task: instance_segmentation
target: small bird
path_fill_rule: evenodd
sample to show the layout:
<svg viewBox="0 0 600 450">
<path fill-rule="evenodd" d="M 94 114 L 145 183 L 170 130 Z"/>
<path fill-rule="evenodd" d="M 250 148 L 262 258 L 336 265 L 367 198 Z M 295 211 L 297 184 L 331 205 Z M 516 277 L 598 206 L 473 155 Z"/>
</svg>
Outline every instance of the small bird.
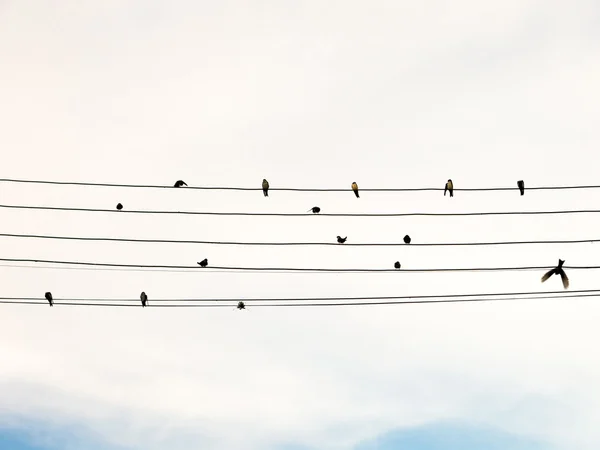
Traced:
<svg viewBox="0 0 600 450">
<path fill-rule="evenodd" d="M 525 185 L 523 180 L 519 180 L 517 183 L 521 195 L 524 195 Z"/>
<path fill-rule="evenodd" d="M 237 305 L 237 309 L 241 310 L 244 309 L 245 309 L 245 305 L 243 301 L 239 301 Z"/>
<path fill-rule="evenodd" d="M 116 206 L 116 209 L 119 210 L 119 211 L 123 209 L 123 205 L 120 203 L 119 202 Z"/>
<path fill-rule="evenodd" d="M 545 273 L 541 279 L 542 282 L 544 282 L 553 275 L 560 275 L 564 287 L 566 290 L 569 286 L 569 280 L 567 276 L 562 267 L 565 261 L 560 259 L 559 260 L 558 266 Z"/>
<path fill-rule="evenodd" d="M 207 258 L 206 258 L 201 261 L 196 264 L 198 264 L 202 267 L 207 267 L 208 262 Z"/>
<path fill-rule="evenodd" d="M 265 197 L 268 197 L 269 184 L 267 180 L 265 179 L 263 179 L 262 186 L 263 192 Z"/>
<path fill-rule="evenodd" d="M 147 305 L 148 298 L 146 293 L 145 292 L 141 292 L 140 297 L 142 304 L 143 307 L 146 307 Z"/>
<path fill-rule="evenodd" d="M 51 292 L 46 292 L 45 294 L 45 298 L 49 303 L 50 307 L 54 306 L 53 305 L 53 298 Z"/>
<path fill-rule="evenodd" d="M 445 187 L 444 192 L 444 196 L 445 196 L 447 191 L 449 191 L 450 195 L 450 197 L 453 197 L 453 183 L 451 179 L 449 179 L 446 184 Z"/>
<path fill-rule="evenodd" d="M 354 192 L 357 198 L 359 198 L 359 193 L 358 186 L 356 182 L 353 182 L 352 185 L 352 189 Z"/>
<path fill-rule="evenodd" d="M 345 243 L 347 239 L 347 236 L 343 238 L 341 236 L 337 236 L 337 242 L 341 244 Z"/>
<path fill-rule="evenodd" d="M 182 180 L 177 180 L 174 185 L 175 188 L 179 188 L 183 186 L 187 186 L 187 184 Z"/>
<path fill-rule="evenodd" d="M 411 239 L 409 235 L 405 235 L 403 239 L 405 244 L 409 244 L 411 243 Z"/>
<path fill-rule="evenodd" d="M 320 207 L 316 206 L 312 208 L 307 211 L 307 212 L 311 212 L 311 211 L 315 214 L 319 213 L 321 211 Z"/>
<path fill-rule="evenodd" d="M 394 268 L 396 269 L 400 269 L 401 267 L 401 265 L 399 261 L 396 261 L 394 264 Z"/>
</svg>

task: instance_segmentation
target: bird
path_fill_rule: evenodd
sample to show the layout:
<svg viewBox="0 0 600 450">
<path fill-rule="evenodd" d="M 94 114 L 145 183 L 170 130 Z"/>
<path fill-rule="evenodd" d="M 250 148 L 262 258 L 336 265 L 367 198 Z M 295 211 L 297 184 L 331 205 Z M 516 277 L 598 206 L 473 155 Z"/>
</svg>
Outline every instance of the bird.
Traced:
<svg viewBox="0 0 600 450">
<path fill-rule="evenodd" d="M 319 213 L 321 211 L 320 207 L 316 206 L 314 207 L 313 207 L 306 212 L 308 212 L 312 211 L 315 214 Z"/>
<path fill-rule="evenodd" d="M 566 290 L 569 286 L 569 280 L 567 276 L 562 267 L 565 261 L 560 259 L 559 260 L 558 266 L 545 273 L 541 279 L 542 282 L 544 282 L 553 275 L 560 275 L 564 287 Z"/>
<path fill-rule="evenodd" d="M 341 244 L 345 243 L 347 239 L 347 236 L 343 238 L 341 236 L 337 236 L 337 242 Z"/>
<path fill-rule="evenodd" d="M 449 191 L 450 195 L 450 197 L 453 197 L 453 183 L 451 179 L 449 179 L 446 184 L 445 187 L 444 192 L 444 196 L 446 195 L 446 191 Z"/>
<path fill-rule="evenodd" d="M 208 262 L 207 258 L 206 258 L 201 261 L 196 264 L 198 264 L 202 267 L 207 267 Z"/>
<path fill-rule="evenodd" d="M 354 192 L 357 198 L 359 198 L 359 195 L 358 186 L 356 182 L 353 182 L 352 185 L 352 189 Z"/>
<path fill-rule="evenodd" d="M 179 188 L 183 186 L 187 186 L 187 184 L 182 180 L 177 180 L 174 185 L 175 188 Z"/>
<path fill-rule="evenodd" d="M 147 305 L 148 298 L 146 293 L 145 292 L 141 292 L 140 296 L 141 302 L 143 307 L 146 307 Z"/>
<path fill-rule="evenodd" d="M 46 292 L 45 294 L 45 298 L 49 303 L 50 307 L 54 306 L 53 305 L 53 298 L 51 292 Z"/>
<path fill-rule="evenodd" d="M 237 305 L 237 309 L 241 310 L 244 309 L 245 309 L 245 305 L 243 301 L 239 301 Z"/>
<path fill-rule="evenodd" d="M 400 269 L 401 267 L 401 265 L 399 261 L 396 261 L 394 264 L 395 269 Z"/>
<path fill-rule="evenodd" d="M 411 239 L 409 235 L 405 235 L 403 239 L 405 244 L 409 244 L 411 243 Z"/>
<path fill-rule="evenodd" d="M 119 211 L 123 209 L 123 205 L 120 203 L 119 202 L 116 206 L 116 209 L 119 210 Z"/>
<path fill-rule="evenodd" d="M 517 183 L 521 195 L 524 195 L 525 185 L 523 180 L 519 180 Z"/>
<path fill-rule="evenodd" d="M 268 197 L 269 183 L 266 179 L 263 179 L 262 186 L 263 192 L 265 197 Z"/>
</svg>

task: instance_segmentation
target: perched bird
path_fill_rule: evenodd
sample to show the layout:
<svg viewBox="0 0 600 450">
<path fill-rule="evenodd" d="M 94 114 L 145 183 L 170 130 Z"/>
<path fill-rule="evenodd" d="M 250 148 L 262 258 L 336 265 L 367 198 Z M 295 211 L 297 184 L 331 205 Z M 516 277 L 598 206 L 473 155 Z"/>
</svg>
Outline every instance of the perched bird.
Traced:
<svg viewBox="0 0 600 450">
<path fill-rule="evenodd" d="M 444 192 L 444 196 L 445 196 L 447 191 L 449 191 L 450 195 L 450 197 L 453 197 L 453 183 L 451 179 L 449 179 L 446 184 L 445 187 Z"/>
<path fill-rule="evenodd" d="M 53 305 L 53 298 L 51 292 L 46 292 L 45 294 L 45 298 L 49 303 L 50 307 L 54 306 Z"/>
<path fill-rule="evenodd" d="M 187 186 L 187 184 L 182 180 L 177 180 L 174 185 L 175 188 L 179 188 L 183 186 Z"/>
<path fill-rule="evenodd" d="M 207 267 L 208 261 L 206 258 L 201 261 L 196 264 L 198 264 L 202 267 Z"/>
<path fill-rule="evenodd" d="M 566 260 L 563 260 L 559 259 L 559 263 L 556 267 L 545 273 L 541 279 L 542 282 L 544 282 L 553 275 L 560 275 L 563 285 L 563 286 L 566 290 L 569 286 L 569 280 L 567 276 L 562 267 L 565 261 Z"/>
<path fill-rule="evenodd" d="M 237 309 L 241 310 L 244 309 L 245 309 L 245 305 L 243 301 L 239 301 L 237 305 Z"/>
<path fill-rule="evenodd" d="M 319 213 L 321 211 L 320 207 L 316 206 L 312 208 L 307 211 L 308 212 L 312 211 L 315 214 Z"/>
<path fill-rule="evenodd" d="M 409 244 L 411 243 L 411 239 L 409 235 L 405 235 L 403 239 L 405 244 Z"/>
<path fill-rule="evenodd" d="M 356 182 L 353 182 L 352 185 L 352 189 L 354 192 L 357 198 L 359 198 L 359 195 L 358 186 Z"/>
<path fill-rule="evenodd" d="M 263 179 L 262 186 L 263 192 L 265 197 L 268 197 L 269 184 L 267 180 L 265 179 Z"/>
<path fill-rule="evenodd" d="M 337 236 L 337 242 L 341 244 L 345 243 L 347 239 L 347 237 L 342 238 L 341 236 Z"/>
<path fill-rule="evenodd" d="M 123 209 L 123 205 L 120 203 L 119 202 L 116 206 L 116 209 L 119 210 L 119 211 Z"/>
<path fill-rule="evenodd" d="M 524 195 L 525 185 L 523 180 L 519 180 L 517 183 L 521 195 Z"/>
<path fill-rule="evenodd" d="M 399 261 L 396 261 L 394 264 L 394 268 L 396 269 L 400 269 L 401 267 L 401 265 Z"/>
<path fill-rule="evenodd" d="M 143 307 L 146 307 L 147 305 L 148 298 L 146 293 L 145 292 L 141 292 L 140 297 L 142 304 Z"/>
</svg>

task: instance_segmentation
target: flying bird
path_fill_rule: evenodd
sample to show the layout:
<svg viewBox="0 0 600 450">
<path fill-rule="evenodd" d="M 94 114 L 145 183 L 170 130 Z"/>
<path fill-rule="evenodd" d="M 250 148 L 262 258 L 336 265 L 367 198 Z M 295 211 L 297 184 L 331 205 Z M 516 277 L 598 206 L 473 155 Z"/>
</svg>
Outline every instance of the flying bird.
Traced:
<svg viewBox="0 0 600 450">
<path fill-rule="evenodd" d="M 564 287 L 566 290 L 569 286 L 569 280 L 567 276 L 562 267 L 565 261 L 560 259 L 559 260 L 558 266 L 545 273 L 541 279 L 542 282 L 544 282 L 553 275 L 560 275 Z"/>
<path fill-rule="evenodd" d="M 201 261 L 196 264 L 198 264 L 202 267 L 207 267 L 208 261 L 206 258 Z"/>
<path fill-rule="evenodd" d="M 341 236 L 337 236 L 337 242 L 341 244 L 345 243 L 347 239 L 347 236 L 343 238 Z"/>
<path fill-rule="evenodd" d="M 403 239 L 405 244 L 409 244 L 411 243 L 411 239 L 409 235 L 405 235 Z"/>
<path fill-rule="evenodd" d="M 262 186 L 263 192 L 265 197 L 268 197 L 269 184 L 267 180 L 265 179 L 263 179 Z"/>
<path fill-rule="evenodd" d="M 321 211 L 320 207 L 316 206 L 312 208 L 307 211 L 307 212 L 311 212 L 311 211 L 315 214 L 319 213 Z"/>
<path fill-rule="evenodd" d="M 449 191 L 450 195 L 450 197 L 453 197 L 453 183 L 451 179 L 449 179 L 446 184 L 445 187 L 444 192 L 444 196 L 445 196 L 447 191 Z"/>
<path fill-rule="evenodd" d="M 187 186 L 187 184 L 182 180 L 177 180 L 174 185 L 175 188 L 179 188 L 183 186 Z"/>
<path fill-rule="evenodd" d="M 119 202 L 116 206 L 116 209 L 119 210 L 119 211 L 123 209 L 123 205 L 120 203 Z"/>
<path fill-rule="evenodd" d="M 401 265 L 399 261 L 396 261 L 394 264 L 394 268 L 396 269 L 400 269 L 401 267 Z"/>
<path fill-rule="evenodd" d="M 519 180 L 517 183 L 521 195 L 524 195 L 525 185 L 523 180 Z"/>
<path fill-rule="evenodd" d="M 147 305 L 148 298 L 146 293 L 145 292 L 141 292 L 140 296 L 141 302 L 143 307 L 146 307 Z"/>
<path fill-rule="evenodd" d="M 354 192 L 357 198 L 359 198 L 359 193 L 358 186 L 356 182 L 353 182 L 352 185 L 352 189 Z"/>
<path fill-rule="evenodd" d="M 244 309 L 245 309 L 245 305 L 243 301 L 239 301 L 237 305 L 237 309 L 241 310 Z"/>
<path fill-rule="evenodd" d="M 50 307 L 54 306 L 53 305 L 53 298 L 51 292 L 46 292 L 45 294 L 45 298 L 49 303 Z"/>
</svg>

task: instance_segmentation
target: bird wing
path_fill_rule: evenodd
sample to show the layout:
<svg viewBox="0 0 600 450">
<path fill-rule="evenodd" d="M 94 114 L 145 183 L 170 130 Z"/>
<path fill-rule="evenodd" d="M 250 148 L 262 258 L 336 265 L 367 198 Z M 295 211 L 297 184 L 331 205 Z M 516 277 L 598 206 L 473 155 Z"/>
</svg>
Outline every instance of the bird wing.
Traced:
<svg viewBox="0 0 600 450">
<path fill-rule="evenodd" d="M 554 271 L 554 269 L 552 269 L 545 273 L 541 279 L 542 282 L 544 282 L 553 275 Z"/>
<path fill-rule="evenodd" d="M 566 290 L 569 286 L 569 280 L 564 270 L 560 269 L 559 273 L 563 284 L 563 286 Z"/>
</svg>

